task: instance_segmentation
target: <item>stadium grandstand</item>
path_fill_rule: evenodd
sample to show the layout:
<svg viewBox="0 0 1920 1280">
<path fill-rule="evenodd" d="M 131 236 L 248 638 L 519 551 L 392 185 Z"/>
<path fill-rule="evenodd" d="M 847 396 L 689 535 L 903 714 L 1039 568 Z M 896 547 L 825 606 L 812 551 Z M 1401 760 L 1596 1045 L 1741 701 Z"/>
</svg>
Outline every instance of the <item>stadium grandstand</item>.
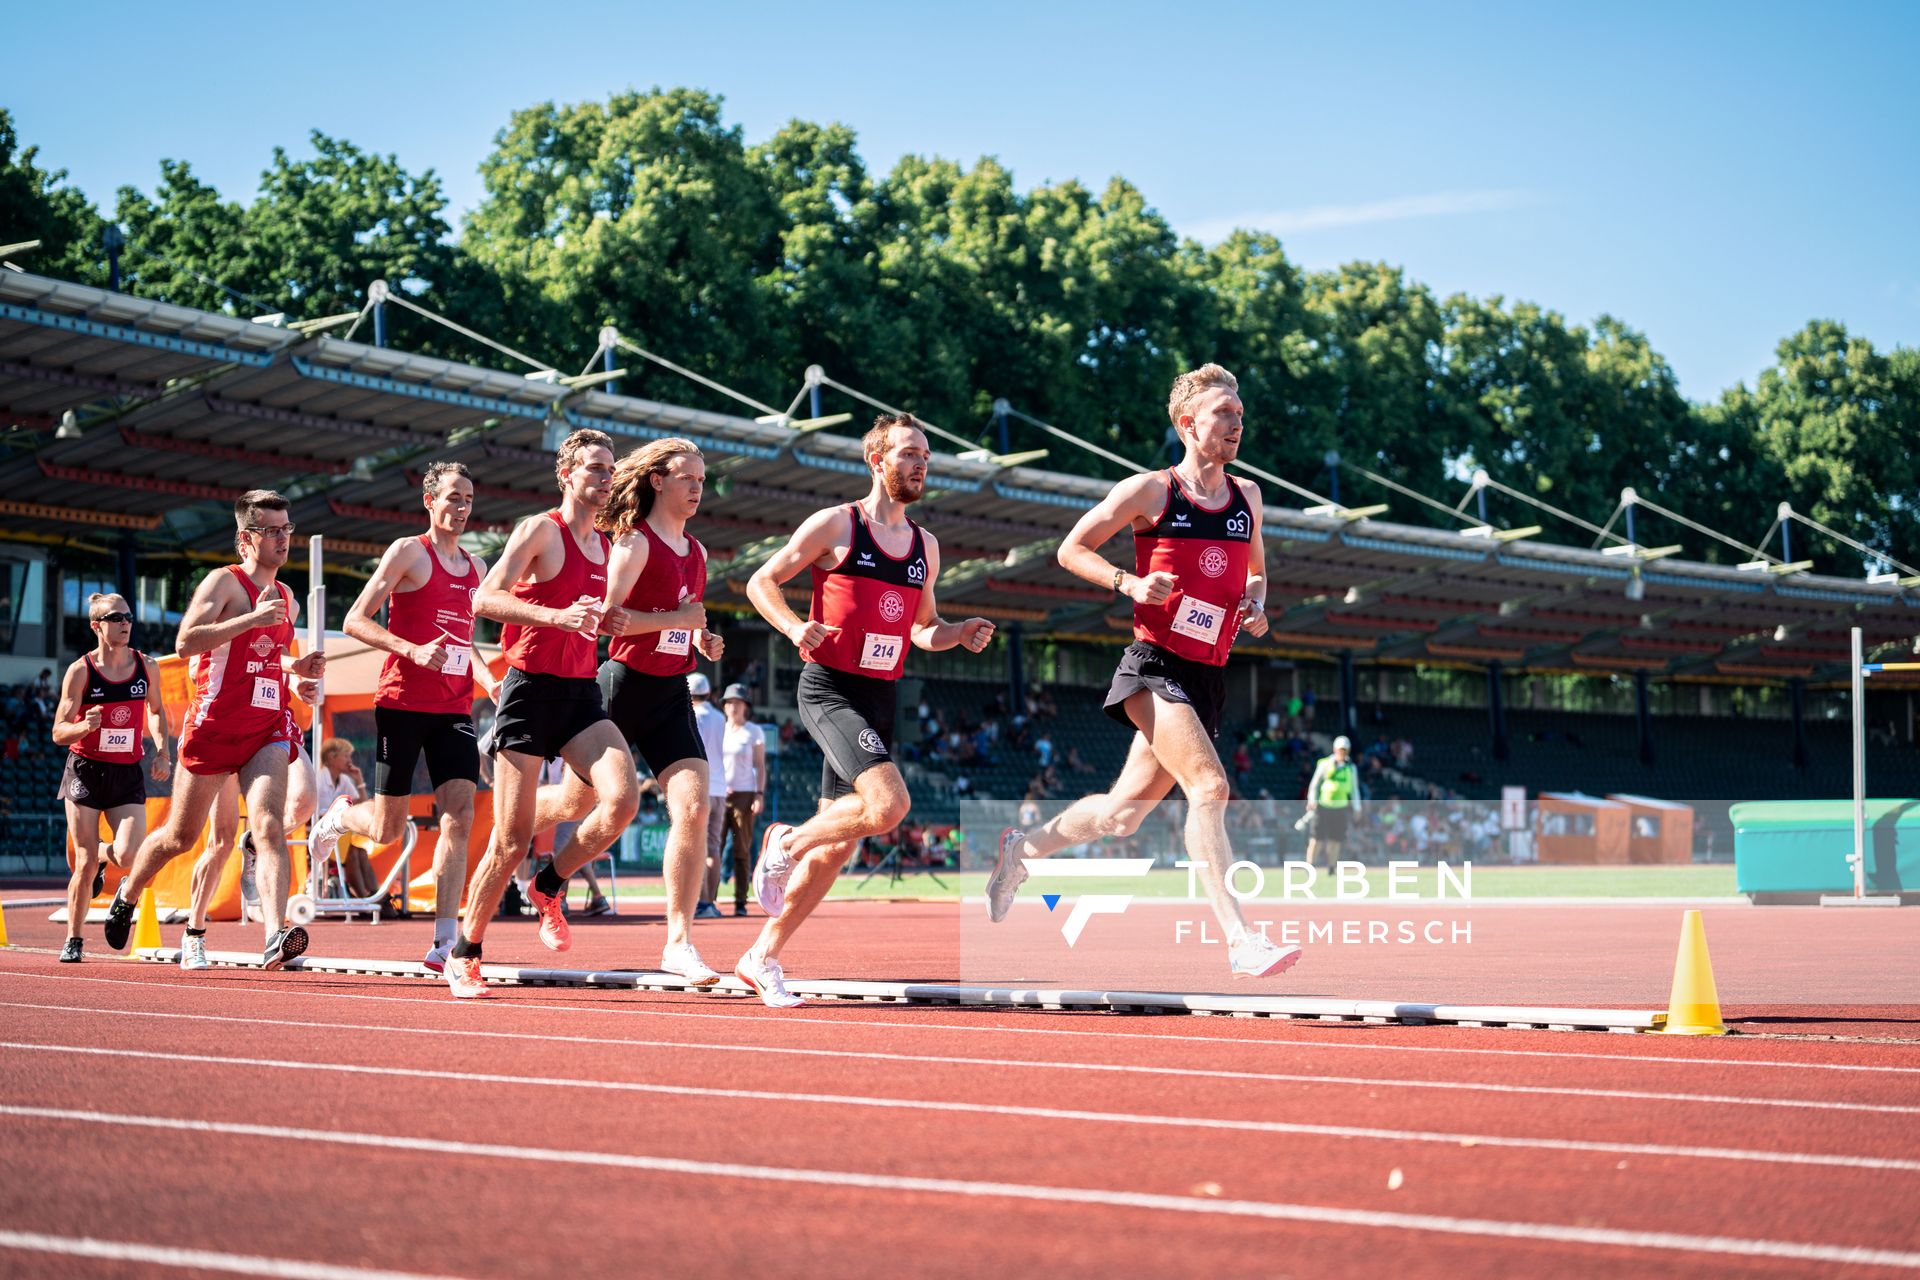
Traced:
<svg viewBox="0 0 1920 1280">
<path fill-rule="evenodd" d="M 0 870 L 38 870 L 59 860 L 58 758 L 45 733 L 53 695 L 42 682 L 81 651 L 87 591 L 115 588 L 137 603 L 139 646 L 166 651 L 194 578 L 230 552 L 232 499 L 254 486 L 288 493 L 300 535 L 324 535 L 331 625 L 337 628 L 370 559 L 420 521 L 419 470 L 437 458 L 465 462 L 476 480 L 475 536 L 498 535 L 553 501 L 552 448 L 570 430 L 593 426 L 624 442 L 688 435 L 708 454 L 710 491 L 693 528 L 715 557 L 708 603 L 729 638 L 721 681 L 748 684 L 763 722 L 792 722 L 796 656 L 755 617 L 743 593 L 750 573 L 809 512 L 867 490 L 858 441 L 832 429 L 876 403 L 814 372 L 787 412 L 737 416 L 620 395 L 615 358 L 632 346 L 602 332 L 584 376 L 502 371 L 386 347 L 379 288 L 360 314 L 309 322 L 237 319 L 6 269 L 0 271 L 0 798 Z M 1633 541 L 1632 517 L 1588 548 L 1464 518 L 1458 532 L 1392 521 L 1388 509 L 1302 499 L 1266 476 L 1270 635 L 1237 645 L 1221 747 L 1243 796 L 1296 800 L 1333 734 L 1351 735 L 1377 795 L 1491 801 L 1506 787 L 1715 800 L 1848 795 L 1848 629 L 1863 628 L 1870 652 L 1906 655 L 1920 631 L 1915 578 L 1818 576 L 1784 554 L 1723 566 Z M 966 796 L 1019 802 L 1051 768 L 1050 796 L 1078 794 L 1112 777 L 1126 744 L 1098 703 L 1130 621 L 1118 598 L 1073 579 L 1055 564 L 1054 547 L 1110 482 L 1058 468 L 1074 456 L 999 455 L 958 440 L 937 458 L 918 516 L 943 538 L 942 609 L 994 619 L 1001 633 L 986 654 L 912 655 L 900 734 L 921 820 L 953 823 Z M 1869 793 L 1920 792 L 1913 676 L 1889 673 L 1871 682 Z M 782 734 L 776 769 L 781 814 L 810 811 L 820 759 L 801 737 Z M 811 393 L 811 417 L 791 416 Z"/>
</svg>

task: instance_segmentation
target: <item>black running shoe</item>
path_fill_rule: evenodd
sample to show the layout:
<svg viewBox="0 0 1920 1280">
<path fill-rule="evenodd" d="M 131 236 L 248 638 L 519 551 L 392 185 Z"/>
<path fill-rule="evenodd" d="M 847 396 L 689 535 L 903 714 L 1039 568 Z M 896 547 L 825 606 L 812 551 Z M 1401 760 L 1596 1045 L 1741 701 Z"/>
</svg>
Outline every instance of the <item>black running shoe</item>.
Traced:
<svg viewBox="0 0 1920 1280">
<path fill-rule="evenodd" d="M 83 940 L 79 937 L 70 937 L 66 940 L 59 958 L 60 963 L 80 963 L 83 958 Z"/>
<path fill-rule="evenodd" d="M 123 956 L 129 952 L 132 933 L 135 921 L 135 903 L 121 896 L 117 896 L 110 905 L 104 927 L 104 935 L 107 948 Z"/>
<path fill-rule="evenodd" d="M 307 931 L 302 927 L 295 925 L 282 930 L 271 938 L 266 947 L 263 959 L 263 967 L 268 970 L 282 969 L 286 962 L 304 954 L 309 942 Z"/>
<path fill-rule="evenodd" d="M 96 869 L 96 873 L 92 883 L 92 887 L 90 897 L 97 897 L 104 891 L 105 877 L 105 866 L 104 861 Z"/>
</svg>

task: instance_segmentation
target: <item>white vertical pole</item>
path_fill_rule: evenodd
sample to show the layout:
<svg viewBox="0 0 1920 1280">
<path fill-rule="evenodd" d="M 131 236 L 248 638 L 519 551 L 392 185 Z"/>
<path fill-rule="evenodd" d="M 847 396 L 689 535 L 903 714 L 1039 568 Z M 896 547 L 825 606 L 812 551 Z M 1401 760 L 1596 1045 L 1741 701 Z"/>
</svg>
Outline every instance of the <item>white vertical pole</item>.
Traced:
<svg viewBox="0 0 1920 1280">
<path fill-rule="evenodd" d="M 1863 652 L 1862 628 L 1854 627 L 1851 631 L 1852 770 L 1854 810 L 1854 838 L 1852 859 L 1854 866 L 1854 898 L 1864 898 L 1865 808 L 1865 722 Z"/>
<path fill-rule="evenodd" d="M 307 652 L 323 652 L 325 632 L 325 590 L 323 578 L 323 535 L 312 535 L 309 540 L 309 588 L 307 606 L 308 625 Z M 318 769 L 323 739 L 324 679 L 312 707 L 313 716 L 310 734 L 310 755 Z"/>
</svg>

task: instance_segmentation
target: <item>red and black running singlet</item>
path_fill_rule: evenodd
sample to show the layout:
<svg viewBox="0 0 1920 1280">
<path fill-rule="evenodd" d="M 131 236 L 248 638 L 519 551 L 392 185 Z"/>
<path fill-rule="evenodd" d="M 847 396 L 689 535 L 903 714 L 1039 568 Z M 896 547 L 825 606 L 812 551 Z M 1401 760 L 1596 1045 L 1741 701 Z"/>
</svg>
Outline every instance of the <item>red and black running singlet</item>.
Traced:
<svg viewBox="0 0 1920 1280">
<path fill-rule="evenodd" d="M 509 665 L 527 674 L 548 674 L 581 679 L 594 679 L 597 670 L 595 637 L 551 627 L 508 623 L 502 628 L 502 644 Z M 553 578 L 539 582 L 523 580 L 514 584 L 510 594 L 517 599 L 552 609 L 565 609 L 584 596 L 603 601 L 606 593 L 609 541 L 605 534 L 594 531 L 602 557 L 597 563 L 587 558 L 557 510 L 545 513 L 559 528 L 565 552 L 563 567 Z"/>
<path fill-rule="evenodd" d="M 446 569 L 427 534 L 419 538 L 431 564 L 429 581 L 414 591 L 394 593 L 389 599 L 387 631 L 411 643 L 424 645 L 445 638 L 448 661 L 438 673 L 393 653 L 383 661 L 376 688 L 376 706 L 437 714 L 470 714 L 473 705 L 472 640 L 474 619 L 473 598 L 480 581 L 476 561 L 462 550 L 464 569 L 457 576 Z"/>
<path fill-rule="evenodd" d="M 188 663 L 193 682 L 193 695 L 186 723 L 188 731 L 203 725 L 233 737 L 281 733 L 291 723 L 287 673 L 281 663 L 281 653 L 290 652 L 295 635 L 292 592 L 277 580 L 271 587 L 281 593 L 287 609 L 277 627 L 254 627 L 214 650 L 193 655 Z M 226 566 L 240 583 L 250 607 L 257 604 L 260 593 L 240 565 Z"/>
<path fill-rule="evenodd" d="M 1211 665 L 1224 665 L 1240 622 L 1238 607 L 1246 586 L 1253 522 L 1251 509 L 1238 482 L 1228 477 L 1231 496 L 1223 507 L 1211 510 L 1198 504 L 1183 487 L 1174 468 L 1166 471 L 1169 489 L 1165 508 L 1151 529 L 1135 532 L 1136 576 L 1165 571 L 1176 576 L 1179 586 L 1166 603 L 1158 606 L 1134 604 L 1134 636 L 1181 657 Z"/>
<path fill-rule="evenodd" d="M 813 568 L 810 619 L 841 630 L 813 650 L 802 651 L 803 659 L 843 672 L 894 681 L 901 675 L 910 633 L 926 581 L 927 564 L 921 527 L 909 520 L 913 538 L 905 555 L 897 558 L 880 549 L 858 504 L 849 504 L 852 532 L 847 554 L 830 569 Z"/>
<path fill-rule="evenodd" d="M 100 727 L 69 748 L 73 753 L 93 760 L 116 763 L 140 763 L 143 753 L 141 738 L 146 728 L 146 704 L 148 685 L 144 655 L 132 650 L 133 672 L 123 681 L 110 681 L 95 664 L 91 654 L 83 655 L 88 679 L 80 702 L 82 714 L 87 706 L 99 706 L 101 711 Z"/>
<path fill-rule="evenodd" d="M 678 553 L 643 520 L 636 526 L 648 542 L 646 565 L 622 605 L 634 613 L 670 612 L 688 602 L 703 598 L 707 579 L 706 554 L 702 545 L 688 534 L 686 554 Z M 642 634 L 616 637 L 610 643 L 609 656 L 636 671 L 656 675 L 682 675 L 694 670 L 697 657 L 691 628 L 675 628 Z"/>
</svg>

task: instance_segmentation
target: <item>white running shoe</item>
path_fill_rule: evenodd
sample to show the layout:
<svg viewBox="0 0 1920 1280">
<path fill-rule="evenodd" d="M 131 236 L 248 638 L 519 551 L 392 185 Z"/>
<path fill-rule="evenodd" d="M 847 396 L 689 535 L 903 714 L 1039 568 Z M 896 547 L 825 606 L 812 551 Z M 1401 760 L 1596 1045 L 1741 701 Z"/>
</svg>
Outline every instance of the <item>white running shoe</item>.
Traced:
<svg viewBox="0 0 1920 1280">
<path fill-rule="evenodd" d="M 326 811 L 314 822 L 309 831 L 309 847 L 310 861 L 316 865 L 330 863 L 334 856 L 338 842 L 343 832 L 341 818 L 345 811 L 353 802 L 351 797 L 345 794 L 336 797 Z"/>
<path fill-rule="evenodd" d="M 794 830 L 790 824 L 776 823 L 769 826 L 764 836 L 762 850 L 753 871 L 752 882 L 755 898 L 768 917 L 778 917 L 783 909 L 786 887 L 795 867 L 785 848 L 786 837 Z"/>
<path fill-rule="evenodd" d="M 442 944 L 436 943 L 425 956 L 422 963 L 425 968 L 435 973 L 443 973 L 451 951 L 452 941 Z"/>
<path fill-rule="evenodd" d="M 791 993 L 786 989 L 783 970 L 779 962 L 756 951 L 749 951 L 741 956 L 734 971 L 736 976 L 753 988 L 767 1007 L 779 1009 L 796 1007 L 806 1004 L 804 999 Z"/>
<path fill-rule="evenodd" d="M 990 921 L 997 923 L 1005 919 L 1014 901 L 1019 887 L 1029 876 L 1023 861 L 1025 842 L 1024 832 L 1010 828 L 1001 833 L 996 861 L 986 886 L 986 901 Z"/>
<path fill-rule="evenodd" d="M 667 945 L 662 952 L 661 971 L 685 978 L 692 986 L 705 987 L 718 982 L 720 975 L 704 963 L 692 943 L 681 943 Z"/>
<path fill-rule="evenodd" d="M 211 967 L 206 951 L 204 937 L 190 934 L 183 935 L 179 964 L 183 970 L 203 970 Z"/>
<path fill-rule="evenodd" d="M 1230 950 L 1231 971 L 1234 977 L 1265 978 L 1279 975 L 1294 966 L 1302 957 L 1302 949 L 1297 946 L 1280 946 L 1262 933 L 1249 931 Z"/>
</svg>

